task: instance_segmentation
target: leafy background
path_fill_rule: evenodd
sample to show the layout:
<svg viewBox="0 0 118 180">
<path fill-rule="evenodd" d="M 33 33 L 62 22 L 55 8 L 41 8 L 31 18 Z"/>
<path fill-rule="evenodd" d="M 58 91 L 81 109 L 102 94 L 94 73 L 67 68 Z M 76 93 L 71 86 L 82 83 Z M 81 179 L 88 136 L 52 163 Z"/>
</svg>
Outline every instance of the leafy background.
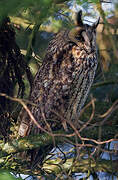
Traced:
<svg viewBox="0 0 118 180">
<path fill-rule="evenodd" d="M 30 67 L 33 77 L 42 63 L 46 48 L 50 39 L 52 38 L 53 34 L 64 28 L 71 29 L 74 25 L 74 13 L 82 8 L 83 12 L 83 18 L 86 23 L 90 23 L 96 21 L 99 16 L 101 17 L 101 23 L 98 28 L 97 37 L 99 64 L 97 71 L 95 80 L 89 96 L 87 100 L 86 105 L 91 101 L 91 97 L 96 99 L 95 106 L 95 113 L 93 118 L 92 123 L 99 123 L 105 119 L 99 116 L 104 114 L 117 101 L 118 97 L 118 49 L 118 45 L 117 41 L 118 37 L 117 31 L 118 25 L 118 6 L 117 1 L 104 1 L 94 0 L 90 1 L 84 0 L 67 1 L 59 0 L 17 0 L 6 0 L 4 1 L 0 1 L 0 17 L 1 27 L 3 21 L 5 17 L 9 16 L 13 27 L 15 31 L 16 42 L 20 48 L 21 53 L 23 54 L 25 58 L 26 64 Z M 103 139 L 113 138 L 117 133 L 117 127 L 118 119 L 117 106 L 116 108 L 107 118 L 106 124 L 102 128 L 102 135 Z M 6 110 L 10 115 L 10 126 L 9 134 L 13 133 L 17 117 L 19 112 L 21 108 L 21 105 L 10 101 L 11 108 L 9 112 L 6 105 Z M 23 99 L 27 99 L 29 94 L 30 88 L 30 84 L 27 78 L 27 74 L 23 71 L 22 77 L 25 87 L 23 95 Z M 89 120 L 92 111 L 92 107 L 88 107 L 84 112 L 81 117 L 81 121 L 86 122 Z M 17 95 L 20 99 L 20 95 L 18 96 L 19 85 L 17 81 L 14 84 L 12 91 L 12 96 L 16 97 Z M 1 171 L 0 173 L 0 177 L 2 180 L 7 179 L 14 179 L 10 173 Z M 99 129 L 93 129 L 89 132 L 95 137 L 99 136 Z M 1 134 L 0 139 L 2 140 L 4 139 Z M 2 110 L 1 117 L 3 113 L 4 115 L 4 110 Z M 0 61 L 1 65 L 2 63 L 1 59 Z M 97 130 L 98 134 L 95 134 Z"/>
</svg>

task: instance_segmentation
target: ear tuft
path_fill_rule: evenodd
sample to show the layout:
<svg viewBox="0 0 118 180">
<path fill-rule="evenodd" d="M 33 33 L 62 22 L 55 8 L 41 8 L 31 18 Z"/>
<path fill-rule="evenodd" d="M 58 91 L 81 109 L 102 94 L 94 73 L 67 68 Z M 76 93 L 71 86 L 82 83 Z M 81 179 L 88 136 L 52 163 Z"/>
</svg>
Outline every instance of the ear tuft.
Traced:
<svg viewBox="0 0 118 180">
<path fill-rule="evenodd" d="M 76 18 L 76 23 L 78 26 L 82 26 L 83 25 L 82 18 L 82 10 L 81 10 L 77 13 Z"/>
</svg>

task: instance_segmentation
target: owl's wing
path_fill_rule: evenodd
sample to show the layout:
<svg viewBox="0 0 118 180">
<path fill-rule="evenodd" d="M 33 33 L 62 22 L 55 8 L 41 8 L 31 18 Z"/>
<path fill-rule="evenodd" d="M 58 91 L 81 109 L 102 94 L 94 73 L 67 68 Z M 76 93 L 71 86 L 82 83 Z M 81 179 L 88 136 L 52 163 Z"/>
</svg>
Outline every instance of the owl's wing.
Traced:
<svg viewBox="0 0 118 180">
<path fill-rule="evenodd" d="M 58 119 L 56 114 L 58 114 L 62 113 L 61 115 L 63 118 L 63 115 L 67 108 L 68 104 L 70 87 L 73 79 L 72 74 L 74 66 L 73 61 L 72 48 L 74 44 L 71 42 L 69 42 L 67 37 L 68 33 L 67 31 L 63 31 L 59 33 L 58 33 L 49 44 L 43 63 L 41 67 L 37 73 L 35 77 L 33 86 L 32 91 L 30 97 L 30 101 L 37 105 L 35 106 L 28 105 L 31 112 L 36 120 L 41 126 L 45 127 L 48 120 L 53 119 L 53 118 L 57 120 Z M 23 110 L 23 114 L 21 113 L 22 118 L 19 130 L 19 134 L 22 136 L 28 135 L 31 130 L 32 134 L 40 132 L 40 129 L 39 129 L 32 123 L 30 118 L 26 111 Z M 54 127 L 54 123 L 50 122 L 51 126 L 53 125 Z M 25 128 L 26 130 L 28 132 L 25 132 Z M 56 113 L 53 112 L 55 111 Z"/>
</svg>

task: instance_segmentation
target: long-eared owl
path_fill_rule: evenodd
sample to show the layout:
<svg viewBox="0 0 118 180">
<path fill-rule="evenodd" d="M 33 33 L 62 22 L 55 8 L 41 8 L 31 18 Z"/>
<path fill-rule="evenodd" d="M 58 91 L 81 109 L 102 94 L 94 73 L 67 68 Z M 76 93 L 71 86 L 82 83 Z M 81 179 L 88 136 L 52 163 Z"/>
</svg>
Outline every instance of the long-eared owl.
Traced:
<svg viewBox="0 0 118 180">
<path fill-rule="evenodd" d="M 35 77 L 31 94 L 30 95 L 29 100 L 35 104 L 35 106 L 29 104 L 28 107 L 31 112 L 36 120 L 41 126 L 47 130 L 50 128 L 53 129 L 59 128 L 63 125 L 64 129 L 70 120 L 71 121 L 74 122 L 76 115 L 79 115 L 81 109 L 84 104 L 89 92 L 91 86 L 93 82 L 97 65 L 96 39 L 96 29 L 99 23 L 99 20 L 91 26 L 83 23 L 82 18 L 82 11 L 79 11 L 77 15 L 77 22 L 76 27 L 71 30 L 63 30 L 56 34 L 53 38 L 49 43 L 46 53 L 45 57 L 42 64 Z M 27 112 L 23 109 L 19 116 L 20 121 L 19 132 L 19 136 L 25 136 L 29 134 L 36 134 L 42 132 L 32 121 L 30 117 Z M 66 120 L 66 125 L 64 124 Z"/>
</svg>

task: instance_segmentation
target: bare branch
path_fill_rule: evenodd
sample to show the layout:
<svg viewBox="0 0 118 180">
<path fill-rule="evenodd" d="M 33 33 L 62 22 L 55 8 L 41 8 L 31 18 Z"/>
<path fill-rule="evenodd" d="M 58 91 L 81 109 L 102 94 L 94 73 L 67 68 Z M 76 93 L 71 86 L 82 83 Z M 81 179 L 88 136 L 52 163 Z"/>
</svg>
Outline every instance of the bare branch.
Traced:
<svg viewBox="0 0 118 180">
<path fill-rule="evenodd" d="M 95 103 L 96 99 L 92 97 L 91 103 L 92 105 L 92 111 L 91 115 L 89 119 L 82 127 L 79 131 L 80 132 L 87 127 L 92 120 L 94 116 L 95 112 Z"/>
<path fill-rule="evenodd" d="M 15 101 L 21 104 L 28 114 L 32 121 L 37 127 L 43 131 L 43 132 L 48 133 L 48 134 L 53 136 L 53 134 L 47 131 L 42 127 L 40 125 L 35 119 L 33 115 L 27 106 L 23 101 L 23 100 L 18 98 L 12 97 L 9 96 L 3 93 L 0 93 L 0 97 L 1 96 L 7 97 L 6 98 L 11 100 L 14 101 Z"/>
<path fill-rule="evenodd" d="M 113 111 L 114 107 L 118 104 L 118 100 L 116 100 L 113 104 L 108 110 L 107 112 L 102 115 L 99 115 L 100 118 L 104 118 L 105 117 Z"/>
</svg>

